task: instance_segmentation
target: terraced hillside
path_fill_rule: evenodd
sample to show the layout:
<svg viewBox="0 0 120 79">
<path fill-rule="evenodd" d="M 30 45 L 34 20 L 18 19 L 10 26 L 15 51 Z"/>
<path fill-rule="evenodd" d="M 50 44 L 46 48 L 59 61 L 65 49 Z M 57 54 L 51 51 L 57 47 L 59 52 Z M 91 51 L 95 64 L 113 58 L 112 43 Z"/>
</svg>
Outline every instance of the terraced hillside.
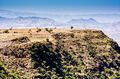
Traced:
<svg viewBox="0 0 120 79">
<path fill-rule="evenodd" d="M 15 36 L 13 39 L 13 36 L 9 37 L 10 39 L 4 41 L 2 40 L 0 41 L 2 45 L 1 44 L 0 51 L 0 63 L 1 61 L 0 68 L 0 78 L 10 79 L 8 78 L 17 79 L 119 79 L 120 77 L 120 48 L 117 43 L 105 35 L 102 31 L 96 30 L 65 30 L 55 29 L 50 31 L 48 28 L 48 30 L 42 29 L 42 32 L 40 29 L 40 32 L 33 30 L 32 31 L 27 33 L 22 31 L 21 33 L 20 30 L 17 34 L 10 31 L 11 32 L 6 35 L 10 35 L 11 34 Z M 0 36 L 4 34 L 3 33 L 0 35 Z M 8 75 L 11 74 L 13 75 Z"/>
</svg>

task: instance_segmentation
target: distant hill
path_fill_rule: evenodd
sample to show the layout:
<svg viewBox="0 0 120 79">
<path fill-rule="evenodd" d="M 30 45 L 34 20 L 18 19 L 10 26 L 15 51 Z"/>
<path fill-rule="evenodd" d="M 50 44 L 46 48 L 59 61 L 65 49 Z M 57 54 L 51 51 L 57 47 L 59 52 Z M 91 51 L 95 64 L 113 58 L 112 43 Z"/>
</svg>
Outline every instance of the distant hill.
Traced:
<svg viewBox="0 0 120 79">
<path fill-rule="evenodd" d="M 67 22 L 68 25 L 73 26 L 78 26 L 79 27 L 80 26 L 84 28 L 84 27 L 91 28 L 97 27 L 101 25 L 101 23 L 97 22 L 95 19 L 91 18 L 87 19 L 73 19 Z"/>
<path fill-rule="evenodd" d="M 69 23 L 74 23 L 72 24 L 77 23 L 85 22 L 88 23 L 96 23 L 97 21 L 92 18 L 88 18 L 90 19 L 73 19 L 68 22 Z"/>
</svg>

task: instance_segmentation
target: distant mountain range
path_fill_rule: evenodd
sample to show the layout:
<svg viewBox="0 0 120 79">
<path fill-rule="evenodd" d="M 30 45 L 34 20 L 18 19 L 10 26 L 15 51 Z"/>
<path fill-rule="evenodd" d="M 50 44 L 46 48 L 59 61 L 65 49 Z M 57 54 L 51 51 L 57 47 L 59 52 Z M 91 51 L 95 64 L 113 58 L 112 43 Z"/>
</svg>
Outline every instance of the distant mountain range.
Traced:
<svg viewBox="0 0 120 79">
<path fill-rule="evenodd" d="M 33 17 L 35 16 L 27 17 L 21 17 L 21 16 L 14 18 L 9 18 L 0 16 L 0 25 L 3 27 L 37 27 L 35 26 L 39 27 L 52 26 L 56 26 L 60 27 L 65 26 L 69 27 L 72 26 L 79 27 L 77 26 L 87 27 L 92 26 L 90 27 L 96 26 L 101 24 L 92 18 L 86 19 L 73 19 L 65 23 L 58 22 L 53 19 L 40 17 Z"/>
<path fill-rule="evenodd" d="M 50 26 L 55 24 L 57 22 L 52 19 L 48 18 L 35 17 L 31 16 L 33 17 L 20 17 L 22 16 L 14 18 L 0 17 L 0 23 L 2 27 L 28 27 L 32 26 L 30 27 L 34 26 L 32 27 L 38 26 L 36 27 L 41 26 Z"/>
<path fill-rule="evenodd" d="M 73 19 L 67 22 L 68 25 L 77 26 L 82 26 L 87 27 L 92 26 L 90 27 L 96 26 L 96 27 L 101 24 L 95 20 L 96 19 L 90 18 L 88 19 Z"/>
<path fill-rule="evenodd" d="M 79 19 L 83 18 L 86 19 L 93 18 L 99 22 L 105 23 L 114 22 L 120 21 L 120 13 L 108 14 L 109 13 L 105 14 L 107 13 L 101 14 L 96 14 L 98 13 L 94 14 L 88 14 L 90 13 L 86 14 L 79 14 L 73 15 L 75 14 L 71 15 L 73 14 L 54 14 L 48 13 L 34 12 L 27 12 L 23 11 L 23 12 L 12 10 L 4 10 L 0 9 L 0 16 L 5 17 L 11 18 L 15 17 L 13 18 L 21 16 L 24 17 L 36 16 L 37 17 L 44 17 L 51 18 L 60 22 L 66 22 L 72 19 Z"/>
<path fill-rule="evenodd" d="M 24 17 L 22 16 L 16 17 L 10 18 L 12 17 L 6 17 L 0 16 L 0 27 L 6 28 L 7 27 L 49 27 L 47 26 L 51 27 L 49 26 L 54 27 L 69 27 L 71 26 L 83 28 L 100 28 L 108 26 L 112 28 L 113 27 L 119 28 L 120 24 L 120 22 L 108 23 L 101 23 L 92 18 L 85 19 L 81 18 L 83 19 L 72 19 L 68 21 L 63 23 L 61 22 L 59 22 L 53 19 L 45 17 L 41 17 L 31 16 Z"/>
</svg>

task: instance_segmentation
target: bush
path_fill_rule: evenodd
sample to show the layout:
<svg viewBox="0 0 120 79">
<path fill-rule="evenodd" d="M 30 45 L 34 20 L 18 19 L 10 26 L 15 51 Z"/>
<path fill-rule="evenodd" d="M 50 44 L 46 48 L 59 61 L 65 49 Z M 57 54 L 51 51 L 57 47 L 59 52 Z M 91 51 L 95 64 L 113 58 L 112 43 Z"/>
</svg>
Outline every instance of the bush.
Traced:
<svg viewBox="0 0 120 79">
<path fill-rule="evenodd" d="M 71 34 L 71 36 L 73 39 L 75 35 L 73 34 Z"/>
<path fill-rule="evenodd" d="M 29 28 L 28 33 L 31 33 L 32 30 L 30 29 Z"/>
<path fill-rule="evenodd" d="M 50 42 L 48 38 L 45 40 L 48 42 Z"/>
<path fill-rule="evenodd" d="M 71 26 L 70 28 L 73 29 L 75 27 Z"/>
<path fill-rule="evenodd" d="M 9 33 L 9 30 L 4 30 L 3 33 Z"/>
<path fill-rule="evenodd" d="M 17 33 L 19 32 L 15 32 L 13 33 Z"/>
<path fill-rule="evenodd" d="M 58 29 L 56 27 L 53 29 Z"/>
<path fill-rule="evenodd" d="M 14 29 L 12 28 L 12 27 L 8 29 L 10 30 Z"/>
<path fill-rule="evenodd" d="M 46 31 L 50 33 L 54 30 L 46 28 L 45 29 Z"/>
<path fill-rule="evenodd" d="M 48 31 L 48 28 L 45 28 L 46 31 Z"/>
<path fill-rule="evenodd" d="M 36 32 L 40 32 L 42 30 L 40 29 L 38 27 Z"/>
</svg>

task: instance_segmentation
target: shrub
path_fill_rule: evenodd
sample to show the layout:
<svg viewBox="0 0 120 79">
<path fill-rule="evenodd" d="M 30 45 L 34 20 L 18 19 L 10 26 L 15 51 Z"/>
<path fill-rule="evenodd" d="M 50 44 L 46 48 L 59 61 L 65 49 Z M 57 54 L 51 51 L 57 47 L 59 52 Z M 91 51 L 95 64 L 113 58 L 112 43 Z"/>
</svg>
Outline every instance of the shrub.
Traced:
<svg viewBox="0 0 120 79">
<path fill-rule="evenodd" d="M 28 33 L 31 33 L 32 30 L 30 29 L 29 28 Z"/>
<path fill-rule="evenodd" d="M 71 26 L 70 28 L 73 29 L 75 27 Z"/>
<path fill-rule="evenodd" d="M 19 32 L 15 32 L 13 33 L 17 33 Z"/>
<path fill-rule="evenodd" d="M 12 27 L 8 29 L 10 30 L 14 29 L 12 28 Z"/>
<path fill-rule="evenodd" d="M 48 38 L 45 40 L 48 42 L 50 42 Z"/>
<path fill-rule="evenodd" d="M 46 31 L 50 33 L 54 30 L 46 28 L 45 29 Z"/>
<path fill-rule="evenodd" d="M 9 30 L 4 30 L 3 33 L 9 33 Z"/>
<path fill-rule="evenodd" d="M 36 32 L 40 32 L 42 30 L 39 28 L 38 27 Z"/>
<path fill-rule="evenodd" d="M 96 53 L 93 51 L 89 51 L 89 55 L 92 57 L 94 57 Z"/>
<path fill-rule="evenodd" d="M 71 34 L 71 36 L 73 39 L 75 35 L 73 34 Z"/>
<path fill-rule="evenodd" d="M 48 28 L 45 28 L 46 31 L 48 31 Z"/>
</svg>

